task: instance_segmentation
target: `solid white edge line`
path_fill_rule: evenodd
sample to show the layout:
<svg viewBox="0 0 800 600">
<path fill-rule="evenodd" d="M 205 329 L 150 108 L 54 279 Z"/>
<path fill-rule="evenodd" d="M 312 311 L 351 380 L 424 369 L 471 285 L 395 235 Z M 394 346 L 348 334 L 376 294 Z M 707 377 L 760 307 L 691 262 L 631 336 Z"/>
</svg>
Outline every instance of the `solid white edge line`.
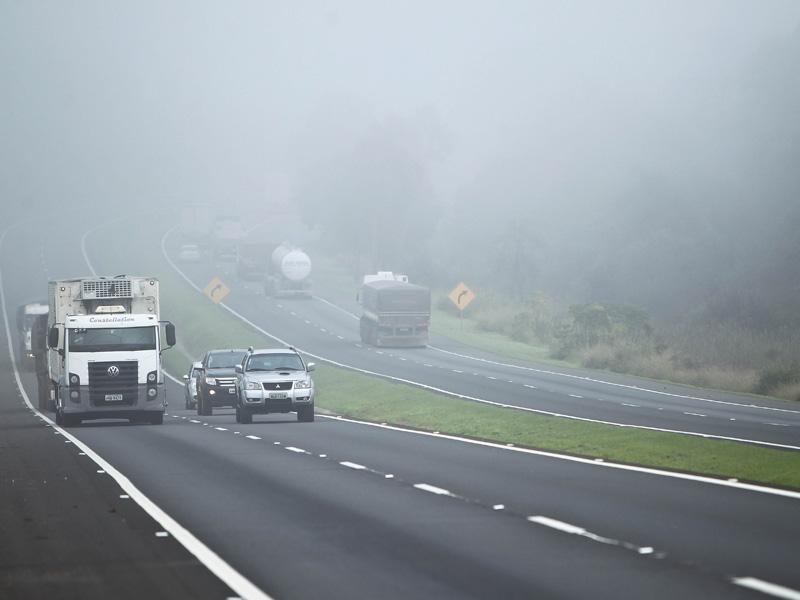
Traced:
<svg viewBox="0 0 800 600">
<path fill-rule="evenodd" d="M 784 444 L 703 433 L 662 428 L 600 420 L 515 405 L 506 404 L 461 394 L 410 380 L 372 371 L 349 365 L 312 353 L 288 342 L 268 332 L 221 301 L 218 305 L 260 333 L 285 346 L 292 346 L 300 352 L 315 359 L 341 368 L 398 382 L 473 402 L 550 416 L 559 417 L 573 420 L 603 424 L 619 427 L 654 431 L 744 443 L 795 450 L 800 450 L 800 446 Z M 161 241 L 162 254 L 170 266 L 197 291 L 202 293 L 201 289 L 191 281 L 187 275 L 171 260 L 166 252 L 166 238 L 175 228 L 173 227 L 164 234 Z"/>
<path fill-rule="evenodd" d="M 405 433 L 442 439 L 497 449 L 551 458 L 595 466 L 599 468 L 610 468 L 713 485 L 785 497 L 800 501 L 800 492 L 722 479 L 716 479 L 712 477 L 663 470 L 655 468 L 621 464 L 607 461 L 599 462 L 593 458 L 586 458 L 527 448 L 521 448 L 517 446 L 510 447 L 500 443 L 465 438 L 453 435 L 429 432 L 376 423 L 343 417 L 318 414 L 318 417 L 337 421 L 357 424 Z"/>
<path fill-rule="evenodd" d="M 121 489 L 166 531 L 226 585 L 246 600 L 270 600 L 272 599 L 241 574 L 152 501 L 134 485 L 129 479 L 82 441 L 54 423 L 50 418 L 36 409 L 31 402 L 23 386 L 15 358 L 7 312 L 2 269 L 0 267 L 0 308 L 2 312 L 11 364 L 16 382 L 25 403 L 36 415 L 67 438 L 117 482 Z M 9 227 L 0 236 L 0 249 L 4 243 Z"/>
<path fill-rule="evenodd" d="M 731 579 L 734 584 L 780 598 L 787 600 L 800 600 L 800 591 L 783 586 L 764 581 L 753 577 L 735 577 Z"/>
</svg>

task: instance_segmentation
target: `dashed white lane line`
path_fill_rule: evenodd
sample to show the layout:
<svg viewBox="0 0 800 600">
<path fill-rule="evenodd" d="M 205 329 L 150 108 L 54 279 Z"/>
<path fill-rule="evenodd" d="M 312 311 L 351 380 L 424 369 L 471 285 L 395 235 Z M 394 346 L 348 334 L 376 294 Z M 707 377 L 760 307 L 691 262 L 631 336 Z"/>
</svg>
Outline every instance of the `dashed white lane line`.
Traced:
<svg viewBox="0 0 800 600">
<path fill-rule="evenodd" d="M 310 324 L 312 323 L 308 320 L 304 320 L 305 324 Z"/>
<path fill-rule="evenodd" d="M 215 427 L 216 430 L 221 431 L 229 431 L 225 428 L 221 427 Z"/>
<path fill-rule="evenodd" d="M 734 584 L 767 594 L 779 598 L 787 600 L 800 600 L 800 592 L 790 588 L 764 581 L 753 577 L 735 577 L 731 579 Z"/>
<path fill-rule="evenodd" d="M 344 340 L 345 338 L 343 336 L 339 335 L 335 336 L 340 340 Z"/>
<path fill-rule="evenodd" d="M 406 361 L 407 359 L 403 357 L 398 357 L 398 359 L 402 361 Z"/>
<path fill-rule="evenodd" d="M 530 384 L 524 384 L 524 387 L 532 389 L 538 389 L 537 387 Z"/>
<path fill-rule="evenodd" d="M 792 424 L 782 423 L 767 422 L 766 425 L 782 427 L 788 427 L 792 426 Z"/>
<path fill-rule="evenodd" d="M 120 494 L 119 497 L 121 499 L 130 499 L 130 496 L 127 494 Z"/>
<path fill-rule="evenodd" d="M 633 404 L 627 403 L 621 403 L 621 405 L 629 407 L 640 407 L 640 405 Z"/>
<path fill-rule="evenodd" d="M 340 461 L 339 464 L 346 467 L 357 470 L 362 470 L 366 469 L 366 467 L 362 465 L 348 461 Z"/>
<path fill-rule="evenodd" d="M 698 413 L 690 412 L 683 412 L 684 415 L 694 416 L 703 417 L 707 417 L 707 415 Z"/>
<path fill-rule="evenodd" d="M 169 536 L 168 532 L 164 531 L 159 531 L 155 533 L 155 536 L 161 538 L 165 538 Z"/>
<path fill-rule="evenodd" d="M 583 398 L 583 396 L 574 394 L 569 394 L 570 397 L 577 398 Z"/>
<path fill-rule="evenodd" d="M 416 483 L 413 487 L 417 489 L 438 495 L 449 496 L 455 496 L 448 490 L 424 483 Z"/>
<path fill-rule="evenodd" d="M 193 419 L 190 419 L 191 424 L 192 423 L 199 424 L 201 423 L 201 421 Z"/>
<path fill-rule="evenodd" d="M 505 508 L 505 505 L 501 504 L 496 504 L 492 506 L 493 510 L 497 511 L 506 509 Z"/>
<path fill-rule="evenodd" d="M 455 369 L 450 370 L 454 373 L 461 374 L 463 374 L 463 371 Z"/>
<path fill-rule="evenodd" d="M 493 376 L 487 376 L 487 379 L 494 380 L 498 379 L 497 378 Z"/>
<path fill-rule="evenodd" d="M 306 450 L 299 448 L 291 446 L 286 446 L 285 449 L 292 452 L 306 454 L 307 452 Z"/>
<path fill-rule="evenodd" d="M 246 438 L 253 440 L 260 440 L 261 438 L 257 436 L 253 435 L 247 435 Z"/>
<path fill-rule="evenodd" d="M 431 364 L 423 363 L 424 368 L 425 367 L 431 368 L 434 366 Z"/>
</svg>

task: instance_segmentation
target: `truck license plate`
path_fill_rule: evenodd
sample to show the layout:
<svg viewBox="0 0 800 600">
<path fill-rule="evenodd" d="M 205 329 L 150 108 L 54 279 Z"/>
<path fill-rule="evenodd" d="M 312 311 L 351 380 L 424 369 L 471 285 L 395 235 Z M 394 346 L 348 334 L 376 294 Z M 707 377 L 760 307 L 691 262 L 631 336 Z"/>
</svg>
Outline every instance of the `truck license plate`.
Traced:
<svg viewBox="0 0 800 600">
<path fill-rule="evenodd" d="M 108 402 L 121 402 L 123 399 L 123 394 L 106 394 L 105 397 L 105 401 Z"/>
<path fill-rule="evenodd" d="M 270 399 L 286 399 L 287 397 L 287 393 L 285 392 L 272 392 L 268 395 Z"/>
</svg>

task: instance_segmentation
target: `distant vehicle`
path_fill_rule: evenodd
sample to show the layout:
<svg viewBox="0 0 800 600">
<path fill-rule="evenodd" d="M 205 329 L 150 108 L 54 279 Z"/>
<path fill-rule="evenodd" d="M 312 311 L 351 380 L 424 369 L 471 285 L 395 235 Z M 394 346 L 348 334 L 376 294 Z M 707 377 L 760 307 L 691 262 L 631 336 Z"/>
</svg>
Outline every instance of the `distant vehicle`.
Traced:
<svg viewBox="0 0 800 600">
<path fill-rule="evenodd" d="M 179 261 L 188 262 L 198 262 L 202 257 L 202 253 L 200 247 L 196 244 L 182 244 L 179 250 L 178 257 Z"/>
<path fill-rule="evenodd" d="M 179 229 L 182 239 L 187 243 L 207 244 L 211 234 L 213 222 L 211 210 L 210 206 L 203 204 L 189 204 L 183 206 L 181 210 Z"/>
<path fill-rule="evenodd" d="M 391 271 L 379 271 L 375 274 L 367 274 L 363 276 L 362 284 L 370 283 L 376 281 L 399 281 L 407 283 L 409 282 L 407 275 L 401 274 L 397 274 Z"/>
<path fill-rule="evenodd" d="M 394 278 L 365 276 L 358 298 L 363 310 L 360 320 L 360 335 L 362 342 L 377 346 L 416 347 L 426 346 L 429 340 L 429 331 L 431 311 L 431 296 L 429 288 L 409 283 L 404 275 L 402 279 Z"/>
<path fill-rule="evenodd" d="M 300 355 L 292 348 L 286 349 L 264 349 L 248 351 L 241 364 L 235 367 L 237 387 L 236 423 L 252 423 L 253 414 L 286 413 L 293 411 L 297 413 L 297 420 L 303 422 L 313 422 L 315 417 L 314 398 L 314 383 L 310 373 L 316 368 L 314 363 L 305 363 Z"/>
<path fill-rule="evenodd" d="M 243 349 L 217 349 L 206 352 L 199 366 L 197 376 L 197 401 L 196 406 L 198 415 L 208 416 L 213 415 L 213 407 L 236 407 L 236 377 L 235 366 L 241 363 L 247 351 Z"/>
<path fill-rule="evenodd" d="M 191 365 L 187 374 L 183 375 L 183 378 L 185 382 L 184 387 L 185 405 L 185 409 L 194 409 L 197 405 L 197 379 L 199 374 L 202 369 L 202 362 L 196 362 Z"/>
<path fill-rule="evenodd" d="M 49 308 L 46 302 L 35 302 L 20 306 L 17 310 L 17 325 L 19 336 L 19 355 L 22 368 L 29 370 L 33 367 L 35 355 L 34 350 L 34 345 L 32 337 L 34 324 L 37 319 L 47 321 L 47 316 Z"/>
<path fill-rule="evenodd" d="M 239 279 L 247 281 L 256 281 L 261 282 L 265 281 L 269 268 L 271 256 L 271 251 L 274 245 L 267 242 L 242 242 L 238 244 L 236 261 L 237 261 L 236 273 Z"/>
<path fill-rule="evenodd" d="M 283 243 L 272 252 L 270 263 L 270 270 L 265 283 L 265 295 L 270 296 L 295 296 L 310 297 L 312 292 L 312 283 L 310 279 L 311 267 L 311 261 L 308 255 L 300 249 L 294 247 L 287 243 Z"/>
<path fill-rule="evenodd" d="M 162 350 L 175 345 L 175 328 L 171 323 L 159 321 L 159 281 L 152 277 L 97 277 L 49 281 L 48 344 L 48 371 L 56 406 L 56 422 L 63 426 L 76 425 L 87 419 L 119 418 L 161 424 L 166 406 L 166 398 L 162 368 Z M 160 332 L 163 324 L 166 336 Z"/>
<path fill-rule="evenodd" d="M 240 219 L 235 216 L 224 214 L 216 217 L 213 224 L 211 239 L 214 259 L 221 262 L 226 262 L 235 263 L 237 259 L 237 250 L 238 244 L 245 238 L 246 233 Z"/>
</svg>

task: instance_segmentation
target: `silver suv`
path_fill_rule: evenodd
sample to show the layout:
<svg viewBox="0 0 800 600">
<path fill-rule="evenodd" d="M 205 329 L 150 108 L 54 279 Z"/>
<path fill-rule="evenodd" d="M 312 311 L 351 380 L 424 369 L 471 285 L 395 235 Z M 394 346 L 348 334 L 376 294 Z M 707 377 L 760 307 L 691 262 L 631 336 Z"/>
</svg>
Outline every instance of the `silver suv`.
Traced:
<svg viewBox="0 0 800 600">
<path fill-rule="evenodd" d="M 294 348 L 249 350 L 245 355 L 241 364 L 235 367 L 237 392 L 236 415 L 236 423 L 252 423 L 252 414 L 282 413 L 296 411 L 298 422 L 314 422 L 314 384 L 309 372 L 314 371 L 314 363 L 306 364 Z"/>
</svg>

